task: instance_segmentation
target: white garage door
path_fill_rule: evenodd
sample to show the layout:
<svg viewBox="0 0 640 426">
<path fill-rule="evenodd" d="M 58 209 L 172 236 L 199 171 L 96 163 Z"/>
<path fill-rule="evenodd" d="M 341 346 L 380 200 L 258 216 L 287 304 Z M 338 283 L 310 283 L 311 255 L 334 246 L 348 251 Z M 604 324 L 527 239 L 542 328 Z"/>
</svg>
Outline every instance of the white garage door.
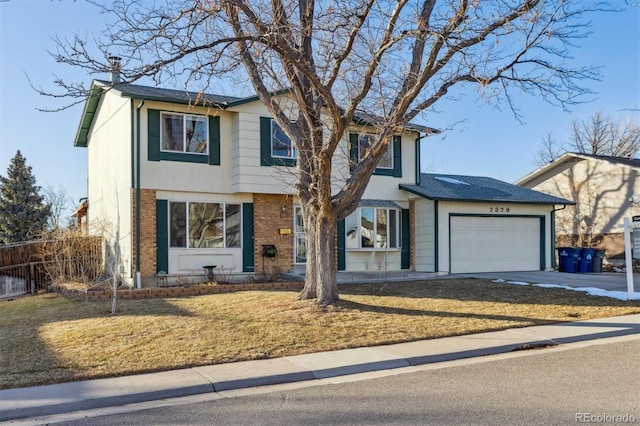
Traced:
<svg viewBox="0 0 640 426">
<path fill-rule="evenodd" d="M 450 273 L 518 271 L 540 270 L 540 219 L 525 217 L 491 217 L 451 216 L 450 247 Z"/>
</svg>

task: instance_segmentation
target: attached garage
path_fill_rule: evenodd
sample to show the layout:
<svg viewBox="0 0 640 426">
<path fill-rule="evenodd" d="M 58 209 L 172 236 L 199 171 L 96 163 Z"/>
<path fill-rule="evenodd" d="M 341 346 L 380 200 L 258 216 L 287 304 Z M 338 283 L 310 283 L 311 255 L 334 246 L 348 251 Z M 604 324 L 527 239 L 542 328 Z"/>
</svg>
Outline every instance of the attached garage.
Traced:
<svg viewBox="0 0 640 426">
<path fill-rule="evenodd" d="M 450 273 L 517 271 L 541 270 L 541 240 L 544 240 L 540 230 L 544 229 L 543 218 L 535 217 L 519 217 L 450 215 Z"/>
<path fill-rule="evenodd" d="M 400 188 L 416 195 L 411 200 L 413 207 L 413 233 L 414 237 L 413 262 L 415 271 L 443 273 L 466 273 L 546 270 L 555 268 L 554 225 L 554 212 L 573 202 L 564 199 L 534 191 L 494 179 L 485 177 L 431 174 L 420 174 L 420 185 L 400 185 Z"/>
</svg>

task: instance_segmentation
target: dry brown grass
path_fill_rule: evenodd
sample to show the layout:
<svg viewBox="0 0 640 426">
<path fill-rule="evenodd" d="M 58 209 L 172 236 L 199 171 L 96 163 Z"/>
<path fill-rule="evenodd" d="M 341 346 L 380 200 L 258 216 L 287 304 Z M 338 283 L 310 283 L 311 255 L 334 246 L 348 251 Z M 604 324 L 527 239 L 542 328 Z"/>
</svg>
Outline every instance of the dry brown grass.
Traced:
<svg viewBox="0 0 640 426">
<path fill-rule="evenodd" d="M 389 284 L 381 291 L 382 284 L 345 285 L 340 287 L 342 300 L 337 306 L 321 309 L 309 301 L 296 301 L 294 291 L 254 291 L 185 298 L 120 301 L 116 316 L 110 316 L 110 302 L 92 303 L 58 297 L 55 293 L 0 302 L 0 388 L 8 388 L 173 369 L 245 360 L 268 358 L 313 352 L 384 344 L 559 322 L 640 313 L 640 302 L 589 296 L 580 292 L 496 283 L 485 280 L 463 279 L 444 279 L 418 282 Z"/>
</svg>

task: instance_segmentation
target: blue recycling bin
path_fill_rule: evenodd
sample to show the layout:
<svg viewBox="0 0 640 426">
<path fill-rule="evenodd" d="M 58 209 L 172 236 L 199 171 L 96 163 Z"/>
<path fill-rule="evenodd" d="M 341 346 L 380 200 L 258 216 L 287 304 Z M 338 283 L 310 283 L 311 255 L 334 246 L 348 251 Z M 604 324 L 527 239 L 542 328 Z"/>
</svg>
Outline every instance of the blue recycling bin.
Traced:
<svg viewBox="0 0 640 426">
<path fill-rule="evenodd" d="M 572 273 L 576 273 L 581 251 L 581 248 L 565 247 L 557 248 L 559 263 L 559 271 L 562 272 Z"/>
<path fill-rule="evenodd" d="M 592 248 L 582 248 L 580 251 L 580 255 L 578 263 L 578 268 L 577 272 L 582 273 L 590 273 L 591 271 L 593 261 L 595 256 L 596 250 Z"/>
</svg>

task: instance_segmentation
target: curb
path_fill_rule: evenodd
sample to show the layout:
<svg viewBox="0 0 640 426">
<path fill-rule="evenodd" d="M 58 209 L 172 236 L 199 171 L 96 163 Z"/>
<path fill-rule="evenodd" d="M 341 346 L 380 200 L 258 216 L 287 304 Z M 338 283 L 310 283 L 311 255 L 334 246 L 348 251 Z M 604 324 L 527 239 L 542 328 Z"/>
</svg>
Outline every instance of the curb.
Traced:
<svg viewBox="0 0 640 426">
<path fill-rule="evenodd" d="M 512 329 L 461 336 L 372 347 L 367 347 L 298 355 L 288 357 L 213 365 L 138 375 L 57 384 L 27 388 L 0 390 L 0 421 L 10 420 L 142 402 L 255 387 L 324 379 L 374 371 L 387 370 L 493 355 L 528 349 L 640 334 L 640 314 L 617 317 Z"/>
</svg>

